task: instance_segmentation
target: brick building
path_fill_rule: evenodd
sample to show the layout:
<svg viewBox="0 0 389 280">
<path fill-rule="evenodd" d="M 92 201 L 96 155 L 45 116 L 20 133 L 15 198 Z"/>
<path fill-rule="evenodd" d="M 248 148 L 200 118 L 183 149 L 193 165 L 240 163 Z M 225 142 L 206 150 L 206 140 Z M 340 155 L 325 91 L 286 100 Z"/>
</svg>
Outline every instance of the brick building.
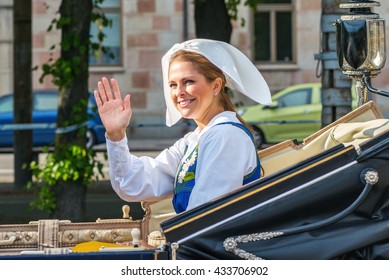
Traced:
<svg viewBox="0 0 389 280">
<path fill-rule="evenodd" d="M 103 8 L 113 23 L 112 29 L 107 31 L 108 36 L 106 43 L 115 54 L 114 60 L 103 56 L 91 58 L 89 88 L 94 89 L 101 76 L 114 77 L 118 80 L 123 94 L 131 92 L 134 111 L 131 127 L 150 124 L 151 128 L 133 128 L 129 131 L 136 137 L 150 136 L 169 137 L 175 134 L 180 134 L 187 128 L 179 126 L 172 130 L 165 130 L 164 125 L 165 106 L 163 97 L 160 60 L 163 54 L 175 43 L 194 38 L 193 0 L 106 0 Z M 273 92 L 294 84 L 309 82 L 321 82 L 317 75 L 317 62 L 314 57 L 320 50 L 321 24 L 321 0 L 287 0 L 281 5 L 259 5 L 255 14 L 250 8 L 243 6 L 239 7 L 238 20 L 233 25 L 232 44 L 241 50 L 254 61 L 264 76 Z M 50 58 L 49 48 L 60 41 L 60 33 L 56 31 L 47 32 L 47 28 L 58 10 L 61 0 L 33 0 L 33 66 L 45 63 Z M 0 95 L 13 90 L 12 55 L 12 0 L 2 0 L 0 6 Z M 387 63 L 381 74 L 373 80 L 374 87 L 389 90 L 389 67 Z M 33 72 L 33 88 L 54 88 L 48 77 L 43 84 L 39 83 L 40 70 Z M 389 1 L 380 1 L 382 6 L 375 11 L 386 20 L 387 31 L 389 23 Z M 256 37 L 268 42 L 268 46 L 257 45 Z M 94 36 L 97 25 L 90 31 Z M 245 25 L 241 26 L 240 21 L 243 17 Z M 389 43 L 389 34 L 385 38 Z"/>
</svg>

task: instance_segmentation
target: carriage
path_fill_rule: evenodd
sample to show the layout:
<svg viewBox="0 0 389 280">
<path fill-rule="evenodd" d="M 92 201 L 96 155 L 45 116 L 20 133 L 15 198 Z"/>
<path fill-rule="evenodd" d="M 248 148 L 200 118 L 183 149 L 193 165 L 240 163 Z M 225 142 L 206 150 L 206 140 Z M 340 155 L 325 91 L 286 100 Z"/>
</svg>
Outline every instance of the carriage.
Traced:
<svg viewBox="0 0 389 280">
<path fill-rule="evenodd" d="M 288 140 L 258 151 L 265 173 L 263 177 L 230 193 L 178 215 L 174 214 L 168 199 L 157 202 L 142 202 L 144 217 L 139 220 L 132 220 L 128 207 L 123 207 L 123 217 L 112 219 L 98 219 L 94 222 L 76 223 L 58 220 L 40 220 L 26 224 L 0 225 L 0 259 L 202 259 L 301 259 L 305 260 L 334 259 L 389 259 L 389 253 L 389 120 L 385 119 L 374 102 L 370 101 L 308 137 L 300 144 Z"/>
</svg>

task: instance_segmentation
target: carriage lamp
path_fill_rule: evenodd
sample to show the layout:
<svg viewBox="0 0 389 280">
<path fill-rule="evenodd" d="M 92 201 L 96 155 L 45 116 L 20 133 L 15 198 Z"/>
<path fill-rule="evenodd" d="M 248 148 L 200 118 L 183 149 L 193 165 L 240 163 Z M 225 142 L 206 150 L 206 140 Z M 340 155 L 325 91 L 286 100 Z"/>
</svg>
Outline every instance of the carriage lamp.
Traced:
<svg viewBox="0 0 389 280">
<path fill-rule="evenodd" d="M 378 14 L 372 12 L 371 8 L 380 6 L 380 3 L 376 1 L 363 1 L 359 0 L 340 4 L 339 8 L 349 9 L 348 13 L 342 15 L 336 22 L 336 45 L 339 65 L 343 73 L 352 78 L 355 82 L 357 97 L 359 106 L 363 104 L 369 100 L 369 92 L 389 97 L 389 93 L 382 90 L 376 89 L 372 86 L 371 79 L 378 75 L 385 64 L 386 58 L 385 33 L 385 21 L 380 18 Z"/>
</svg>

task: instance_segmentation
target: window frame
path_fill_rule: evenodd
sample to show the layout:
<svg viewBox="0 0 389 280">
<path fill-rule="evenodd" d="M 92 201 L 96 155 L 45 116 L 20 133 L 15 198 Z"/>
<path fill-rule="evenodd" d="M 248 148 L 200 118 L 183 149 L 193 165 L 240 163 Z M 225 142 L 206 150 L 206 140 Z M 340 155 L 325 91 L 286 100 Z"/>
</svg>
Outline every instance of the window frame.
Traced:
<svg viewBox="0 0 389 280">
<path fill-rule="evenodd" d="M 291 3 L 277 4 L 258 3 L 255 8 L 251 13 L 251 25 L 252 43 L 251 41 L 252 49 L 252 58 L 254 62 L 261 65 L 273 66 L 295 66 L 297 63 L 296 32 L 296 19 L 295 0 L 291 0 Z M 276 25 L 276 12 L 291 12 L 291 21 L 292 37 L 291 42 L 292 52 L 292 59 L 288 61 L 277 60 Z M 270 56 L 269 60 L 256 60 L 255 57 L 256 48 L 255 47 L 255 12 L 270 12 Z"/>
<path fill-rule="evenodd" d="M 118 22 L 119 29 L 117 33 L 119 37 L 119 54 L 120 56 L 117 64 L 111 64 L 103 63 L 103 53 L 101 49 L 101 47 L 98 51 L 98 63 L 92 65 L 89 61 L 89 66 L 92 70 L 95 69 L 99 70 L 103 68 L 106 69 L 106 68 L 111 69 L 120 69 L 123 67 L 124 63 L 123 64 L 124 59 L 123 40 L 123 4 L 121 0 L 119 0 L 118 3 L 118 7 L 101 7 L 101 11 L 105 14 L 109 13 L 110 14 L 117 14 L 119 19 L 119 24 Z M 104 42 L 103 40 L 103 44 L 104 46 Z"/>
</svg>

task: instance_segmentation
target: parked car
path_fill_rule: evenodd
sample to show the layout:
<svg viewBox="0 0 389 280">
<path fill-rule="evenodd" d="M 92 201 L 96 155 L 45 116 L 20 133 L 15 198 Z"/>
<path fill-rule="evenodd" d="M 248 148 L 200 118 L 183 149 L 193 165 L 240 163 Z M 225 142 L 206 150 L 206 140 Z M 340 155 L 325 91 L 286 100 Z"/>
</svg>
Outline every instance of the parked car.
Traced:
<svg viewBox="0 0 389 280">
<path fill-rule="evenodd" d="M 55 140 L 58 102 L 58 92 L 53 90 L 37 90 L 33 92 L 33 101 L 32 124 L 34 125 L 33 134 L 33 146 L 49 146 L 54 144 Z M 13 94 L 7 94 L 0 97 L 0 147 L 12 147 L 14 130 L 11 125 L 13 124 L 13 101 L 14 103 Z M 96 103 L 93 94 L 90 94 L 90 97 L 88 101 L 88 110 L 87 139 L 87 148 L 90 148 L 97 144 L 104 143 L 105 141 L 105 130 L 96 110 Z"/>
<path fill-rule="evenodd" d="M 263 143 L 277 143 L 289 139 L 300 141 L 317 131 L 321 128 L 321 114 L 322 110 L 321 95 L 321 83 L 307 83 L 288 87 L 276 93 L 272 96 L 273 104 L 269 106 L 259 105 L 248 106 L 240 108 L 238 112 L 246 122 L 250 124 L 255 131 L 255 137 L 256 145 L 260 148 Z M 355 98 L 353 98 L 353 107 L 356 106 Z M 353 90 L 353 97 L 356 95 Z"/>
</svg>

